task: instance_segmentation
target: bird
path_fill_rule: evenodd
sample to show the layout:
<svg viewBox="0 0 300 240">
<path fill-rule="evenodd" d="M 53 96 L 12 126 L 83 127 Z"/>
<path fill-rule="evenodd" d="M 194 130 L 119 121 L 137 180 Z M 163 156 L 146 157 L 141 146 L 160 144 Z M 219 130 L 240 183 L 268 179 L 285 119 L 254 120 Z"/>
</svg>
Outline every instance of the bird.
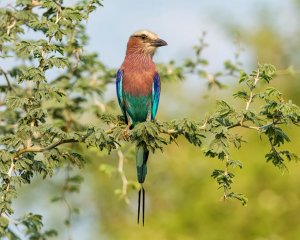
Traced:
<svg viewBox="0 0 300 240">
<path fill-rule="evenodd" d="M 158 47 L 166 46 L 167 42 L 163 40 L 156 34 L 148 30 L 140 30 L 133 33 L 129 38 L 124 60 L 121 66 L 117 72 L 116 81 L 116 89 L 118 102 L 126 122 L 127 126 L 124 132 L 126 136 L 129 130 L 133 129 L 138 123 L 154 120 L 156 116 L 160 98 L 161 86 L 160 77 L 153 59 L 154 55 Z M 138 192 L 138 211 L 137 222 L 140 223 L 140 210 L 142 204 L 142 222 L 144 227 L 145 211 L 145 190 L 143 186 L 147 172 L 147 162 L 149 154 L 149 150 L 144 146 L 136 146 L 136 163 L 137 179 L 141 186 Z"/>
</svg>

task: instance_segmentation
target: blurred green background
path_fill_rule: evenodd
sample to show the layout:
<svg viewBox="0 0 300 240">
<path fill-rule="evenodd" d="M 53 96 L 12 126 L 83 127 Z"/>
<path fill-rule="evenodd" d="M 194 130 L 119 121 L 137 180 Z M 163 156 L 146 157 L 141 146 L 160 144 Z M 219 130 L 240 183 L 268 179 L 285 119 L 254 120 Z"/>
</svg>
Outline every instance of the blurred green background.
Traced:
<svg viewBox="0 0 300 240">
<path fill-rule="evenodd" d="M 115 151 L 109 156 L 94 149 L 86 149 L 87 166 L 79 172 L 85 177 L 79 193 L 67 197 L 71 205 L 80 209 L 80 215 L 73 214 L 70 232 L 73 239 L 178 239 L 182 240 L 197 239 L 217 240 L 237 239 L 273 240 L 300 239 L 300 169 L 297 163 L 288 163 L 289 171 L 284 173 L 265 161 L 264 156 L 268 150 L 267 142 L 256 133 L 242 129 L 240 133 L 246 136 L 247 143 L 241 149 L 232 151 L 232 157 L 245 163 L 243 170 L 235 170 L 236 175 L 234 191 L 245 193 L 250 201 L 245 208 L 236 201 L 222 202 L 222 190 L 218 190 L 217 184 L 210 176 L 214 168 L 223 168 L 222 162 L 204 157 L 200 150 L 190 145 L 182 139 L 176 145 L 168 146 L 163 153 L 158 153 L 150 156 L 147 180 L 145 186 L 147 193 L 146 222 L 145 227 L 136 225 L 137 190 L 130 190 L 128 195 L 130 201 L 128 205 L 115 194 L 115 190 L 121 187 L 121 178 L 117 172 L 112 172 L 109 176 L 101 171 L 101 165 L 106 164 L 117 167 L 118 161 Z M 180 63 L 187 57 L 192 57 L 192 45 L 196 44 L 203 31 L 207 32 L 207 41 L 210 45 L 204 56 L 210 63 L 208 70 L 213 71 L 222 68 L 222 62 L 227 59 L 233 59 L 235 50 L 234 40 L 238 38 L 244 50 L 241 57 L 245 70 L 254 69 L 258 63 L 270 63 L 275 65 L 279 71 L 273 84 L 283 92 L 286 98 L 293 100 L 296 104 L 300 105 L 300 1 L 293 0 L 219 1 L 198 0 L 182 1 L 141 1 L 135 0 L 127 1 L 104 1 L 104 7 L 98 10 L 87 23 L 90 37 L 89 51 L 99 52 L 101 59 L 110 66 L 117 68 L 123 60 L 127 39 L 132 32 L 140 28 L 148 28 L 156 32 L 169 43 L 168 47 L 159 51 L 156 62 L 165 62 L 173 58 Z M 224 79 L 227 89 L 222 91 L 209 92 L 203 79 L 189 77 L 183 82 L 163 83 L 161 102 L 158 115 L 158 120 L 168 120 L 178 117 L 190 117 L 200 120 L 214 107 L 213 100 L 221 98 L 232 102 L 231 94 L 237 89 L 236 80 Z M 56 239 L 69 239 L 64 221 L 68 212 L 63 203 L 51 203 L 50 199 L 61 190 L 61 179 L 65 176 L 63 170 L 47 182 L 36 179 L 34 186 L 24 187 L 15 205 L 17 214 L 31 211 L 43 214 L 46 227 L 59 228 L 60 234 Z M 133 148 L 125 147 L 126 159 L 124 168 L 128 179 L 135 179 Z M 287 147 L 300 155 L 300 129 L 289 129 L 292 143 Z M 106 95 L 106 100 L 115 99 L 114 86 L 110 86 Z M 213 97 L 203 97 L 213 93 Z"/>
</svg>

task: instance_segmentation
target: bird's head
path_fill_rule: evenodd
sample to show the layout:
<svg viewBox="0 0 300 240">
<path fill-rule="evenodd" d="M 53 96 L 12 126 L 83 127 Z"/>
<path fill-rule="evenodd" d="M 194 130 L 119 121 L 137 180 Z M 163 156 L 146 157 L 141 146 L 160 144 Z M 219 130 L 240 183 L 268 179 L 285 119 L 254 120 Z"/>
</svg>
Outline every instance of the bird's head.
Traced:
<svg viewBox="0 0 300 240">
<path fill-rule="evenodd" d="M 158 35 L 150 31 L 146 30 L 141 30 L 132 34 L 129 39 L 127 46 L 127 53 L 144 54 L 148 54 L 152 57 L 154 54 L 157 48 L 163 46 L 167 45 L 167 43 L 163 40 L 158 37 Z"/>
</svg>

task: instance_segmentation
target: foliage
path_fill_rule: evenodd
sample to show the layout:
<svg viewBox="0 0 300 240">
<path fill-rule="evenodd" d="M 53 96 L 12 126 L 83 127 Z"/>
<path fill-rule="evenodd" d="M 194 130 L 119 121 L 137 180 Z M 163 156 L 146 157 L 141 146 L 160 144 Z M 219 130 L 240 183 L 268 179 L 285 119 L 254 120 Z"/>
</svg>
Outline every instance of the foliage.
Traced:
<svg viewBox="0 0 300 240">
<path fill-rule="evenodd" d="M 117 193 L 127 201 L 127 190 L 129 186 L 137 187 L 135 182 L 127 180 L 123 167 L 124 157 L 120 147 L 126 143 L 144 146 L 153 152 L 158 149 L 162 151 L 167 144 L 177 143 L 178 138 L 183 137 L 191 144 L 201 149 L 205 156 L 221 160 L 224 164 L 224 169 L 215 169 L 211 174 L 223 191 L 223 199 L 237 199 L 245 206 L 248 200 L 243 194 L 232 191 L 232 186 L 235 175 L 234 169 L 243 167 L 241 160 L 231 159 L 231 148 L 239 148 L 246 142 L 241 134 L 235 129 L 243 128 L 256 131 L 260 135 L 266 138 L 270 145 L 270 151 L 265 154 L 265 158 L 279 168 L 286 168 L 286 161 L 298 160 L 299 156 L 282 147 L 291 140 L 282 126 L 297 126 L 300 119 L 300 108 L 289 100 L 284 100 L 283 95 L 276 89 L 268 86 L 276 73 L 275 67 L 268 64 L 259 64 L 257 69 L 249 73 L 244 72 L 236 54 L 235 62 L 225 61 L 223 71 L 209 73 L 203 69 L 209 62 L 201 56 L 207 45 L 203 36 L 195 49 L 196 59 L 187 59 L 182 66 L 177 66 L 174 61 L 159 65 L 161 77 L 164 81 L 183 80 L 191 73 L 208 80 L 208 88 L 225 88 L 220 78 L 229 77 L 237 78 L 241 89 L 232 95 L 236 100 L 236 106 L 221 100 L 217 101 L 215 110 L 202 121 L 184 118 L 165 122 L 158 121 L 141 123 L 131 130 L 128 138 L 124 136 L 125 125 L 123 117 L 113 115 L 114 104 L 103 102 L 103 95 L 108 84 L 112 83 L 115 76 L 115 70 L 107 68 L 98 58 L 96 54 L 86 53 L 84 49 L 88 39 L 85 30 L 85 22 L 97 5 L 101 6 L 101 0 L 84 0 L 71 7 L 64 6 L 62 1 L 41 0 L 43 1 L 19 0 L 14 8 L 8 7 L 0 10 L 0 41 L 1 59 L 17 59 L 16 64 L 9 70 L 0 69 L 0 74 L 7 83 L 1 87 L 0 116 L 0 147 L 0 176 L 1 180 L 0 207 L 0 236 L 12 239 L 22 239 L 14 231 L 15 225 L 30 239 L 45 239 L 57 234 L 54 230 L 42 231 L 42 216 L 30 213 L 22 217 L 13 219 L 12 201 L 18 196 L 17 188 L 30 183 L 35 175 L 40 175 L 44 178 L 54 175 L 57 169 L 65 169 L 67 174 L 61 195 L 53 197 L 53 201 L 64 201 L 69 209 L 69 214 L 65 222 L 70 227 L 71 213 L 79 211 L 70 206 L 65 198 L 67 193 L 78 192 L 82 177 L 77 175 L 71 175 L 71 169 L 85 166 L 84 149 L 93 147 L 106 152 L 116 151 L 119 158 L 119 165 L 117 171 L 120 175 L 123 186 Z M 98 118 L 100 127 L 91 126 L 80 121 L 89 113 L 89 117 Z M 115 170 L 103 165 L 101 169 L 109 174 Z"/>
</svg>

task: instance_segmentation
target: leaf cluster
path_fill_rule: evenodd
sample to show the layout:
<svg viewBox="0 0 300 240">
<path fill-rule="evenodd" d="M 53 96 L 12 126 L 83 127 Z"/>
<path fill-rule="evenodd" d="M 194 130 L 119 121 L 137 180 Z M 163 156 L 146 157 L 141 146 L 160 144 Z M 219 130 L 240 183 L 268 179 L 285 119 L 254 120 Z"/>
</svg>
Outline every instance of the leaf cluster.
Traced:
<svg viewBox="0 0 300 240">
<path fill-rule="evenodd" d="M 119 173 L 123 186 L 115 192 L 125 200 L 128 186 L 136 188 L 136 181 L 128 180 L 123 169 L 124 159 L 122 148 L 126 143 L 143 147 L 154 153 L 158 149 L 162 151 L 166 145 L 176 143 L 182 138 L 199 149 L 206 157 L 219 159 L 224 165 L 224 169 L 215 169 L 211 175 L 223 191 L 223 199 L 238 199 L 244 206 L 248 199 L 241 193 L 232 191 L 237 169 L 242 169 L 243 163 L 233 158 L 231 152 L 232 148 L 240 148 L 246 144 L 244 132 L 235 130 L 241 128 L 256 132 L 270 145 L 270 150 L 265 155 L 266 161 L 271 162 L 277 167 L 285 169 L 287 161 L 299 160 L 298 156 L 285 147 L 292 141 L 283 126 L 299 126 L 300 108 L 289 100 L 285 100 L 281 92 L 269 86 L 276 73 L 275 67 L 269 64 L 259 64 L 256 70 L 249 73 L 243 71 L 239 58 L 240 48 L 235 55 L 235 59 L 224 61 L 224 70 L 211 73 L 204 69 L 209 63 L 202 54 L 208 45 L 203 35 L 198 45 L 194 47 L 196 57 L 188 59 L 180 66 L 173 61 L 157 65 L 162 81 L 183 80 L 191 74 L 208 80 L 207 85 L 209 89 L 224 89 L 223 79 L 228 77 L 236 79 L 240 88 L 233 95 L 235 105 L 218 99 L 214 111 L 206 116 L 204 120 L 196 120 L 185 118 L 166 122 L 154 121 L 138 123 L 129 133 L 123 117 L 114 115 L 115 102 L 105 102 L 104 93 L 115 77 L 115 69 L 111 69 L 101 62 L 96 54 L 86 52 L 85 47 L 88 42 L 85 26 L 90 13 L 103 4 L 98 0 L 82 0 L 72 6 L 66 6 L 62 0 L 17 0 L 15 8 L 0 8 L 0 57 L 4 59 L 11 58 L 18 60 L 11 69 L 4 69 L 0 65 L 0 75 L 7 83 L 0 87 L 0 216 L 0 238 L 21 239 L 13 230 L 16 225 L 29 239 L 44 239 L 58 234 L 53 230 L 44 232 L 42 228 L 42 216 L 30 213 L 12 220 L 14 212 L 12 202 L 18 195 L 17 189 L 25 184 L 30 184 L 36 175 L 44 177 L 54 176 L 58 169 L 64 169 L 66 174 L 60 195 L 54 197 L 53 201 L 65 201 L 70 211 L 65 221 L 67 227 L 71 227 L 72 213 L 79 211 L 69 206 L 66 195 L 79 192 L 82 176 L 72 174 L 72 169 L 85 167 L 85 153 L 88 148 L 109 153 L 117 153 L 119 161 L 118 168 L 101 165 L 101 170 L 109 175 Z M 98 126 L 91 126 L 86 119 L 98 122 Z M 32 31 L 43 37 L 32 37 Z"/>
</svg>

